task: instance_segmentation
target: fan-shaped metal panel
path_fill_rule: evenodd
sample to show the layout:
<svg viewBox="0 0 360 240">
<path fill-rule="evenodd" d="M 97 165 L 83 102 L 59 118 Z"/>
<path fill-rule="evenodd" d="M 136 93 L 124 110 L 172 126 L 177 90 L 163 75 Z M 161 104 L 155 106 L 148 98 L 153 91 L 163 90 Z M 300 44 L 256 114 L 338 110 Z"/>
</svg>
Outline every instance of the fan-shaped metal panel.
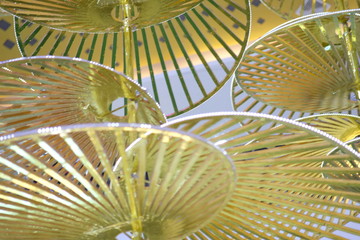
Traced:
<svg viewBox="0 0 360 240">
<path fill-rule="evenodd" d="M 140 29 L 133 32 L 133 52 L 135 57 L 133 63 L 124 64 L 125 53 L 123 46 L 125 42 L 123 33 L 105 34 L 82 34 L 58 31 L 20 20 L 16 20 L 16 30 L 19 46 L 24 56 L 45 55 L 53 55 L 77 57 L 101 63 L 114 68 L 122 72 L 126 72 L 125 66 L 134 66 L 134 79 L 147 88 L 161 106 L 164 112 L 170 117 L 178 115 L 197 106 L 209 98 L 223 86 L 233 73 L 241 59 L 248 40 L 250 28 L 250 4 L 248 0 L 206 0 L 196 7 L 182 15 L 166 22 L 144 29 Z"/>
<path fill-rule="evenodd" d="M 352 140 L 360 135 L 360 117 L 358 116 L 342 114 L 324 114 L 320 115 L 315 115 L 299 119 L 298 120 L 327 133 L 339 139 L 344 142 L 348 142 L 348 141 Z"/>
<path fill-rule="evenodd" d="M 345 180 L 345 181 L 350 180 L 349 182 L 351 182 L 355 183 L 360 181 L 360 163 L 359 159 L 350 159 L 346 161 L 332 162 L 325 162 L 323 165 L 324 168 L 335 168 L 354 169 L 354 171 L 349 173 L 348 172 L 340 173 L 334 172 L 334 173 L 330 171 L 330 172 L 324 174 L 325 177 L 330 179 Z M 332 185 L 331 187 L 336 190 L 344 191 L 350 191 L 358 193 L 360 193 L 360 186 L 357 184 L 351 184 L 351 183 L 345 186 Z M 350 146 L 354 149 L 359 152 L 360 148 L 359 149 L 360 138 L 358 137 L 346 142 L 346 144 Z M 335 154 L 340 150 L 336 148 L 329 154 L 331 155 Z M 359 201 L 358 199 L 355 200 Z"/>
<path fill-rule="evenodd" d="M 358 106 L 358 81 L 359 77 L 357 56 L 360 41 L 358 28 L 360 19 L 356 11 L 314 15 L 291 23 L 272 31 L 251 45 L 247 51 L 243 61 L 236 73 L 236 78 L 243 90 L 264 103 L 291 111 L 312 112 L 336 112 L 353 109 Z"/>
<path fill-rule="evenodd" d="M 360 235 L 360 230 L 355 226 L 360 223 L 358 202 L 360 194 L 345 189 L 341 190 L 332 189 L 333 184 L 340 186 L 351 184 L 359 186 L 359 181 L 349 180 L 324 178 L 322 174 L 330 172 L 334 174 L 360 172 L 352 168 L 334 167 L 329 168 L 321 167 L 322 163 L 329 163 L 359 159 L 359 153 L 346 146 L 340 141 L 316 129 L 294 121 L 262 114 L 250 113 L 218 113 L 199 115 L 168 122 L 165 126 L 191 132 L 206 138 L 218 146 L 226 150 L 229 156 L 233 158 L 236 169 L 237 181 L 235 192 L 229 203 L 216 219 L 199 231 L 193 234 L 189 239 L 306 239 L 320 239 L 324 238 L 341 239 L 343 232 L 355 236 Z M 336 147 L 343 149 L 330 157 L 322 149 L 330 149 Z"/>
<path fill-rule="evenodd" d="M 262 3 L 278 14 L 285 19 L 291 19 L 310 14 L 324 12 L 359 8 L 360 6 L 360 0 L 261 0 Z"/>
<path fill-rule="evenodd" d="M 133 124 L 87 124 L 78 126 L 46 128 L 24 133 L 1 137 L 0 150 L 0 222 L 1 239 L 114 239 L 120 233 L 133 235 L 134 239 L 178 239 L 196 230 L 209 221 L 227 202 L 234 186 L 234 169 L 231 162 L 224 153 L 211 144 L 196 136 L 173 130 Z M 119 155 L 118 159 L 112 159 L 104 149 L 106 142 L 99 136 L 105 134 L 114 137 Z M 81 146 L 85 140 L 97 154 L 91 157 Z M 137 140 L 129 145 L 123 139 L 132 134 Z"/>
<path fill-rule="evenodd" d="M 328 133 L 344 142 L 355 150 L 359 152 L 359 140 L 358 136 L 360 135 L 360 117 L 356 116 L 349 115 L 335 114 L 323 114 L 321 115 L 316 115 L 300 119 L 298 121 L 304 122 L 323 131 Z M 339 168 L 354 169 L 354 171 L 350 173 L 342 173 L 336 172 L 332 173 L 331 171 L 324 173 L 324 177 L 342 180 L 352 180 L 345 186 L 330 185 L 334 190 L 344 190 L 349 191 L 360 192 L 360 188 L 357 183 L 360 179 L 360 161 L 357 159 L 351 159 L 344 161 L 324 162 L 323 167 L 331 169 L 332 167 Z M 337 148 L 330 152 L 331 156 L 339 150 Z M 355 184 L 350 183 L 354 182 Z"/>
<path fill-rule="evenodd" d="M 57 29 L 62 29 L 81 32 L 117 32 L 122 31 L 124 27 L 129 27 L 133 29 L 141 28 L 156 24 L 165 21 L 181 14 L 198 4 L 201 0 L 148 0 L 144 1 L 140 0 L 129 1 L 109 0 L 78 0 L 74 1 L 60 0 L 1 0 L 0 7 L 9 12 L 21 18 Z"/>
<path fill-rule="evenodd" d="M 149 94 L 137 84 L 125 76 L 111 69 L 98 64 L 82 60 L 62 57 L 34 57 L 32 58 L 25 58 L 2 62 L 0 66 L 0 117 L 1 121 L 0 130 L 1 134 L 11 133 L 20 130 L 79 123 L 108 122 L 128 122 L 147 123 L 158 125 L 166 121 L 164 116 L 159 107 Z"/>
<path fill-rule="evenodd" d="M 240 112 L 249 112 L 269 114 L 275 116 L 277 116 L 292 119 L 297 119 L 305 116 L 312 115 L 312 113 L 306 113 L 286 110 L 273 106 L 264 103 L 255 98 L 248 94 L 242 89 L 234 78 L 232 78 L 231 93 L 232 106 L 235 111 Z"/>
<path fill-rule="evenodd" d="M 245 92 L 239 85 L 235 79 L 232 80 L 231 90 L 232 106 L 235 111 L 240 112 L 246 112 L 263 113 L 272 115 L 292 119 L 296 119 L 303 118 L 306 116 L 310 116 L 314 113 L 308 113 L 297 111 L 293 111 L 287 110 L 270 105 L 264 103 L 253 97 Z M 358 113 L 358 108 L 357 108 L 346 111 L 341 112 L 344 114 L 360 115 Z"/>
</svg>

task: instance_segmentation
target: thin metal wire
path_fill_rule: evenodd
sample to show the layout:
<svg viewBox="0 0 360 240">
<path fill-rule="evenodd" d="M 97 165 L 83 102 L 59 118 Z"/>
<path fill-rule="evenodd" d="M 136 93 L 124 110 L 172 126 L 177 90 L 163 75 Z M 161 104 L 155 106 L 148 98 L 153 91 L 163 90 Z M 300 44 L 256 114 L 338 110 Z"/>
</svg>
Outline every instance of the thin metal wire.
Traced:
<svg viewBox="0 0 360 240">
<path fill-rule="evenodd" d="M 356 26 L 359 20 L 356 9 L 355 11 L 338 12 L 330 14 L 310 16 L 310 20 L 303 18 L 290 24 L 286 24 L 264 36 L 248 48 L 246 55 L 236 74 L 236 80 L 244 90 L 258 100 L 270 105 L 292 111 L 307 112 L 339 112 L 344 110 L 353 111 L 358 105 L 356 80 L 352 77 L 354 69 L 348 58 L 348 44 L 344 39 L 343 25 L 352 23 L 351 40 L 356 48 L 358 43 L 358 34 Z"/>
<path fill-rule="evenodd" d="M 127 16 L 126 11 L 126 7 L 125 1 L 113 0 L 102 0 L 94 1 L 90 0 L 80 1 L 52 0 L 5 0 L 0 2 L 0 7 L 6 11 L 19 17 L 56 29 L 60 29 L 70 31 L 83 32 L 118 32 L 123 30 L 128 27 L 126 22 L 130 22 L 131 29 L 135 29 L 142 28 L 157 24 L 177 16 L 199 4 L 203 0 L 187 0 L 183 1 L 175 0 L 157 0 L 139 1 L 133 2 L 131 7 L 133 12 L 132 16 Z"/>
<path fill-rule="evenodd" d="M 345 2 L 345 9 L 355 9 L 360 7 L 360 1 L 358 0 L 308 0 L 261 0 L 262 3 L 270 9 L 275 12 L 283 18 L 286 19 L 293 19 L 298 17 L 316 13 L 325 12 L 329 12 L 333 11 L 344 10 L 344 9 L 340 2 Z"/>
<path fill-rule="evenodd" d="M 133 124 L 109 123 L 111 124 L 91 124 L 46 128 L 0 137 L 0 196 L 2 200 L 0 204 L 0 239 L 113 239 L 121 233 L 139 236 L 143 239 L 179 239 L 198 229 L 212 219 L 225 205 L 233 191 L 235 183 L 234 168 L 229 158 L 220 150 L 207 141 L 197 136 L 170 129 Z M 111 136 L 115 143 L 112 149 L 108 149 L 104 135 Z M 136 141 L 129 143 L 130 135 L 135 135 Z M 137 221 L 142 227 L 135 228 L 132 221 Z"/>
<path fill-rule="evenodd" d="M 231 76 L 242 58 L 244 50 L 248 41 L 250 29 L 250 4 L 248 0 L 222 0 L 218 1 L 206 0 L 196 7 L 182 15 L 149 28 L 139 29 L 133 32 L 135 59 L 133 65 L 136 80 L 152 94 L 168 117 L 176 116 L 197 106 L 209 98 L 222 87 Z M 115 41 L 115 34 L 97 34 L 97 36 L 52 30 L 46 27 L 42 27 L 36 24 L 32 24 L 16 19 L 16 31 L 18 43 L 23 56 L 45 55 L 52 54 L 62 56 L 76 56 L 113 67 L 119 71 L 123 72 L 124 65 L 121 59 L 124 54 L 122 33 L 119 33 Z M 50 32 L 54 32 L 49 38 L 45 38 Z M 54 46 L 54 41 L 59 43 Z M 160 92 L 160 89 L 168 89 Z M 223 59 L 227 59 L 226 64 Z"/>
<path fill-rule="evenodd" d="M 83 60 L 63 57 L 54 57 L 48 56 L 17 59 L 0 63 L 0 116 L 1 120 L 0 131 L 2 135 L 22 130 L 43 127 L 55 126 L 79 123 L 108 122 L 134 122 L 158 125 L 167 121 L 159 107 L 143 88 L 123 75 L 99 64 Z M 129 99 L 128 105 L 121 105 L 121 99 Z M 108 107 L 115 101 L 114 110 Z M 126 115 L 123 110 L 124 108 L 129 109 Z M 116 111 L 120 104 L 122 110 Z"/>
<path fill-rule="evenodd" d="M 358 201 L 360 197 L 360 192 L 349 191 L 346 186 L 359 186 L 359 181 L 339 178 L 324 178 L 322 174 L 359 174 L 359 169 L 341 166 L 323 167 L 323 163 L 335 164 L 359 159 L 359 153 L 339 140 L 317 129 L 295 121 L 264 114 L 250 113 L 216 113 L 193 116 L 168 122 L 164 126 L 190 132 L 206 138 L 218 146 L 224 149 L 233 160 L 236 168 L 237 182 L 235 193 L 226 207 L 211 223 L 192 235 L 188 239 L 270 239 L 278 238 L 285 239 L 319 239 L 326 237 L 333 239 L 342 239 L 343 233 L 351 234 L 355 236 L 360 235 L 360 230 L 356 227 L 360 222 Z M 329 151 L 334 147 L 343 149 L 332 156 L 328 156 Z M 335 185 L 343 188 L 334 189 Z"/>
</svg>

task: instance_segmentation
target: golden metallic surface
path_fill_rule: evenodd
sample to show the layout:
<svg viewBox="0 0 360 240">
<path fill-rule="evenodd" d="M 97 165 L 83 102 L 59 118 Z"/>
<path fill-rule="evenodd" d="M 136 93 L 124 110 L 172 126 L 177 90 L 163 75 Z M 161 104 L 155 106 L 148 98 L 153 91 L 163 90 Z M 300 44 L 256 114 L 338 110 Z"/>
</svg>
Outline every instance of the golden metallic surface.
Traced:
<svg viewBox="0 0 360 240">
<path fill-rule="evenodd" d="M 68 31 L 61 31 L 52 29 L 18 19 L 15 23 L 19 49 L 24 56 L 45 55 L 52 55 L 77 57 L 101 63 L 124 73 L 133 71 L 134 75 L 133 79 L 146 88 L 160 105 L 165 114 L 169 117 L 174 117 L 195 108 L 210 98 L 223 87 L 233 74 L 241 60 L 250 36 L 250 0 L 205 0 L 194 8 L 181 15 L 160 24 L 134 31 L 132 36 L 133 42 L 131 51 L 126 48 L 128 36 L 123 32 L 118 33 L 92 34 L 86 33 L 80 34 Z M 124 61 L 130 52 L 135 55 L 132 62 Z M 126 69 L 131 65 L 135 69 Z"/>
<path fill-rule="evenodd" d="M 337 112 L 356 109 L 358 105 L 359 80 L 357 79 L 358 71 L 358 61 L 356 56 L 360 45 L 358 28 L 360 19 L 357 11 L 343 11 L 332 13 L 314 15 L 286 24 L 270 32 L 251 45 L 248 49 L 243 60 L 236 73 L 236 79 L 243 90 L 263 103 L 287 110 L 303 112 Z"/>
<path fill-rule="evenodd" d="M 344 142 L 355 150 L 359 152 L 359 146 L 360 126 L 360 117 L 351 115 L 341 114 L 324 114 L 320 115 L 315 115 L 308 117 L 303 118 L 298 120 L 318 129 L 323 131 L 339 139 Z M 360 163 L 359 159 L 355 158 L 342 161 L 323 162 L 322 167 L 330 169 L 333 167 L 338 168 L 354 169 L 354 172 L 333 172 L 329 171 L 323 175 L 327 178 L 341 180 L 345 181 L 350 180 L 346 186 L 331 185 L 332 188 L 336 190 L 343 190 L 356 192 L 360 193 L 360 187 L 358 183 L 360 179 Z M 332 150 L 333 149 L 324 150 L 328 151 L 331 156 L 340 150 L 336 148 Z"/>
<path fill-rule="evenodd" d="M 279 15 L 285 19 L 291 19 L 310 14 L 324 12 L 334 11 L 348 9 L 355 9 L 360 7 L 360 0 L 261 0 L 261 2 Z"/>
<path fill-rule="evenodd" d="M 105 239 L 114 240 L 117 235 L 121 234 L 122 239 L 136 235 L 138 239 L 179 239 L 197 230 L 213 218 L 229 199 L 235 185 L 234 168 L 229 158 L 220 150 L 200 137 L 171 129 L 151 127 L 149 125 L 110 123 L 108 124 L 89 124 L 47 128 L 0 137 L 0 195 L 1 199 L 0 210 L 0 239 Z M 113 135 L 118 153 L 117 158 L 111 158 L 104 146 L 108 143 L 98 136 L 102 134 Z M 85 140 L 97 154 L 91 157 L 81 146 Z M 125 143 L 124 139 L 125 135 L 133 135 L 138 139 L 131 143 Z M 134 221 L 139 225 L 134 229 Z"/>
<path fill-rule="evenodd" d="M 299 121 L 307 124 L 318 129 L 327 133 L 337 138 L 343 142 L 347 142 L 359 136 L 360 136 L 360 117 L 358 116 L 343 114 L 323 114 L 319 115 L 315 115 L 303 118 L 297 119 Z"/>
<path fill-rule="evenodd" d="M 12 16 L 10 14 L 5 11 L 1 9 L 0 10 L 0 17 Z"/>
<path fill-rule="evenodd" d="M 270 115 L 282 117 L 290 119 L 296 119 L 311 115 L 314 113 L 302 113 L 304 112 L 286 110 L 264 103 L 253 97 L 248 94 L 240 87 L 235 78 L 233 78 L 231 84 L 231 98 L 233 110 L 239 112 L 248 112 L 259 113 L 270 114 Z"/>
<path fill-rule="evenodd" d="M 98 64 L 84 60 L 61 57 L 34 57 L 30 58 L 22 58 L 0 63 L 0 134 L 7 134 L 22 130 L 35 128 L 82 123 L 115 122 L 129 122 L 146 123 L 157 125 L 167 122 L 159 107 L 149 94 L 137 84 L 122 74 Z"/>
<path fill-rule="evenodd" d="M 353 169 L 356 171 L 350 172 L 345 172 L 341 173 L 333 172 L 329 171 L 329 172 L 324 174 L 324 177 L 331 179 L 343 180 L 344 181 L 349 181 L 349 183 L 345 186 L 332 185 L 331 187 L 336 190 L 344 191 L 351 191 L 356 193 L 360 193 L 360 185 L 356 183 L 360 181 L 360 160 L 355 158 L 356 159 L 350 159 L 346 161 L 342 161 L 326 162 L 323 165 L 324 168 L 336 168 Z M 360 148 L 360 138 L 358 137 L 353 139 L 346 142 L 346 144 L 350 146 L 354 149 L 359 152 Z M 331 155 L 336 154 L 340 149 L 336 148 L 329 154 Z M 359 201 L 358 199 L 355 200 Z"/>
<path fill-rule="evenodd" d="M 200 3 L 203 0 L 134 0 L 130 1 L 118 0 L 75 0 L 71 1 L 63 0 L 0 0 L 0 7 L 9 12 L 21 18 L 57 29 L 64 29 L 69 31 L 86 32 L 117 32 L 122 31 L 127 22 L 130 22 L 131 29 L 137 29 L 160 23 L 183 13 Z M 131 4 L 132 12 L 131 17 L 125 14 L 127 6 Z"/>
<path fill-rule="evenodd" d="M 334 239 L 342 239 L 343 233 L 355 237 L 360 235 L 360 230 L 356 224 L 360 224 L 359 209 L 360 192 L 354 192 L 347 189 L 335 190 L 332 186 L 346 186 L 350 184 L 359 186 L 360 182 L 349 179 L 332 179 L 322 177 L 327 173 L 338 174 L 343 173 L 350 174 L 359 173 L 359 169 L 354 169 L 339 167 L 321 167 L 322 163 L 326 164 L 336 162 L 341 162 L 360 158 L 360 154 L 334 137 L 309 126 L 295 121 L 263 114 L 249 113 L 216 113 L 193 116 L 168 122 L 164 126 L 190 132 L 206 138 L 217 146 L 224 149 L 233 160 L 236 168 L 237 182 L 234 194 L 227 205 L 212 222 L 186 239 L 321 239 L 325 238 Z M 342 150 L 330 156 L 322 149 L 331 149 L 337 147 Z"/>
</svg>

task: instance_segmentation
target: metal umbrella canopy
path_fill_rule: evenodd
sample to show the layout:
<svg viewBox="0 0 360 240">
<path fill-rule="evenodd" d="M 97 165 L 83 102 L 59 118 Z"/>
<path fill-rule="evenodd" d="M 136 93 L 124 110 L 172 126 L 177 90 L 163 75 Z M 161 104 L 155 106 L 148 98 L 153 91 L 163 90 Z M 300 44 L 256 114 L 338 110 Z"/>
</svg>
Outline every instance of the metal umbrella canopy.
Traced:
<svg viewBox="0 0 360 240">
<path fill-rule="evenodd" d="M 159 125 L 166 122 L 165 116 L 151 96 L 140 86 L 122 74 L 102 65 L 84 60 L 71 58 L 46 56 L 16 59 L 0 63 L 0 116 L 1 120 L 0 131 L 2 135 L 18 131 L 43 127 L 84 123 L 109 122 L 145 123 Z"/>
<path fill-rule="evenodd" d="M 140 0 L 80 0 L 71 1 L 63 0 L 26 0 L 1 0 L 0 7 L 12 14 L 30 21 L 42 24 L 53 28 L 79 32 L 83 31 L 88 32 L 118 32 L 129 26 L 134 29 L 146 27 L 155 24 L 159 23 L 179 15 L 199 4 L 203 0 L 148 0 L 144 1 Z"/>
<path fill-rule="evenodd" d="M 77 57 L 104 64 L 124 73 L 147 88 L 161 106 L 168 117 L 172 117 L 188 111 L 199 105 L 212 96 L 230 79 L 242 58 L 250 33 L 250 0 L 204 0 L 197 6 L 170 20 L 146 28 L 130 29 L 126 32 L 105 33 L 97 34 L 84 32 L 78 33 L 67 31 L 60 31 L 19 19 L 15 20 L 15 27 L 19 49 L 24 56 L 51 55 Z"/>
<path fill-rule="evenodd" d="M 206 138 L 217 146 L 224 149 L 233 160 L 236 168 L 237 181 L 234 194 L 228 204 L 212 222 L 193 234 L 188 239 L 206 238 L 211 239 L 270 239 L 279 238 L 320 239 L 324 238 L 343 239 L 344 233 L 354 236 L 359 236 L 360 232 L 356 224 L 360 223 L 358 202 L 360 198 L 359 192 L 354 192 L 344 188 L 340 189 L 333 186 L 345 187 L 350 184 L 358 187 L 360 182 L 353 179 L 325 178 L 324 173 L 338 174 L 342 173 L 351 174 L 360 173 L 358 168 L 342 167 L 327 167 L 322 164 L 334 164 L 359 159 L 359 153 L 335 138 L 315 128 L 295 121 L 263 114 L 251 113 L 215 113 L 193 116 L 168 122 L 164 126 L 191 132 Z M 328 156 L 329 151 L 337 146 L 342 150 Z M 325 153 L 322 149 L 329 149 Z"/>
<path fill-rule="evenodd" d="M 348 9 L 355 9 L 360 7 L 360 0 L 285 0 L 261 0 L 262 3 L 269 8 L 285 19 L 293 19 L 298 17 L 315 13 L 334 11 Z"/>
<path fill-rule="evenodd" d="M 258 100 L 270 105 L 287 110 L 303 112 L 337 112 L 345 110 L 350 111 L 357 108 L 359 96 L 358 86 L 359 82 L 358 61 L 357 57 L 359 40 L 357 28 L 359 21 L 358 10 L 350 10 L 324 14 L 315 14 L 284 25 L 270 32 L 251 45 L 247 50 L 246 55 L 236 73 L 236 80 L 243 90 Z"/>
<path fill-rule="evenodd" d="M 198 229 L 209 221 L 222 209 L 232 193 L 235 185 L 234 168 L 231 161 L 224 153 L 209 142 L 197 136 L 172 129 L 153 127 L 146 125 L 113 123 L 107 124 L 101 123 L 46 128 L 0 137 L 0 193 L 2 201 L 0 207 L 0 239 L 114 239 L 120 233 L 132 239 L 180 239 Z M 115 162 L 103 146 L 107 143 L 100 135 L 111 135 L 115 142 L 119 154 Z M 82 146 L 84 141 L 96 152 L 96 156 L 89 156 Z M 130 142 L 123 141 L 130 134 L 137 140 Z"/>
</svg>

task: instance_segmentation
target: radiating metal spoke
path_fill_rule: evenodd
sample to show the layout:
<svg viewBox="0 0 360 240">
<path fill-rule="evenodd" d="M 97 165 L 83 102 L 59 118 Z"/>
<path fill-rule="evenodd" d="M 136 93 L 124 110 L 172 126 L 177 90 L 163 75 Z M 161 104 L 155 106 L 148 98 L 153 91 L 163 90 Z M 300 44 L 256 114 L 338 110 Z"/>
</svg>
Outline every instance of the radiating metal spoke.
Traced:
<svg viewBox="0 0 360 240">
<path fill-rule="evenodd" d="M 194 239 L 199 236 L 204 239 L 247 239 L 302 238 L 321 239 L 325 237 L 333 239 L 339 239 L 343 236 L 341 232 L 358 236 L 360 232 L 356 226 L 360 223 L 358 200 L 360 200 L 360 192 L 353 191 L 354 187 L 359 187 L 360 183 L 355 179 L 336 177 L 324 177 L 328 174 L 334 176 L 354 176 L 359 174 L 359 169 L 346 165 L 339 166 L 334 163 L 341 163 L 358 161 L 360 154 L 356 151 L 339 140 L 327 134 L 305 124 L 290 120 L 264 114 L 248 113 L 216 113 L 193 116 L 168 122 L 164 126 L 192 132 L 206 138 L 225 150 L 233 160 L 236 168 L 237 182 L 235 193 L 226 207 L 211 223 L 187 238 Z M 327 155 L 333 148 L 342 149 L 331 155 Z"/>
<path fill-rule="evenodd" d="M 243 55 L 250 33 L 250 4 L 248 0 L 205 0 L 198 6 L 177 17 L 157 25 L 132 31 L 134 43 L 133 50 L 135 57 L 134 62 L 127 65 L 134 66 L 134 79 L 147 89 L 161 106 L 164 112 L 170 117 L 178 115 L 195 107 L 202 103 L 220 89 L 233 74 Z M 124 33 L 111 33 L 91 34 L 60 31 L 15 19 L 16 32 L 20 50 L 24 56 L 45 55 L 52 55 L 78 57 L 110 66 L 121 72 L 126 72 L 124 61 L 125 56 L 124 45 Z"/>
<path fill-rule="evenodd" d="M 114 239 L 120 233 L 140 239 L 179 239 L 198 229 L 211 220 L 225 205 L 234 190 L 235 180 L 234 168 L 231 161 L 222 151 L 203 139 L 194 135 L 170 129 L 132 124 L 110 123 L 112 124 L 87 124 L 41 129 L 0 137 L 0 213 L 2 238 L 42 239 L 46 238 L 57 239 Z M 115 141 L 115 154 L 109 154 L 103 135 L 111 136 Z M 123 141 L 133 134 L 137 140 L 133 142 Z M 82 163 L 79 168 L 74 162 Z"/>
<path fill-rule="evenodd" d="M 285 19 L 293 19 L 298 17 L 316 13 L 335 11 L 349 9 L 355 9 L 360 7 L 360 0 L 261 0 L 261 2 L 279 15 Z"/>
<path fill-rule="evenodd" d="M 146 123 L 158 125 L 167 121 L 156 103 L 143 88 L 125 76 L 106 67 L 83 60 L 60 57 L 33 57 L 8 61 L 0 63 L 0 113 L 1 121 L 0 134 L 8 134 L 16 131 L 35 128 L 80 123 L 107 122 L 129 122 Z M 119 107 L 124 107 L 127 111 L 112 113 Z M 126 105 L 124 99 L 128 99 Z M 113 109 L 109 108 L 112 104 Z"/>
<path fill-rule="evenodd" d="M 359 38 L 357 28 L 359 20 L 357 10 L 353 10 L 309 16 L 282 26 L 264 36 L 248 48 L 246 55 L 236 74 L 236 79 L 242 89 L 258 100 L 270 105 L 286 110 L 304 112 L 330 112 L 351 111 L 356 109 L 358 105 L 358 84 L 354 75 L 358 70 L 353 60 L 358 50 Z M 355 54 L 348 54 L 353 50 Z M 348 40 L 344 41 L 346 35 Z"/>
<path fill-rule="evenodd" d="M 160 23 L 166 20 L 170 19 L 179 15 L 199 4 L 203 0 L 187 0 L 183 1 L 175 0 L 154 0 L 140 1 L 134 0 L 130 2 L 115 0 L 98 0 L 94 1 L 90 0 L 80 1 L 52 0 L 1 0 L 0 7 L 9 12 L 19 17 L 57 29 L 64 29 L 69 31 L 102 32 L 118 32 L 124 30 L 127 26 L 126 22 L 130 22 L 131 28 L 136 29 L 141 28 Z M 132 13 L 130 17 L 126 13 L 127 4 L 131 4 Z"/>
</svg>

